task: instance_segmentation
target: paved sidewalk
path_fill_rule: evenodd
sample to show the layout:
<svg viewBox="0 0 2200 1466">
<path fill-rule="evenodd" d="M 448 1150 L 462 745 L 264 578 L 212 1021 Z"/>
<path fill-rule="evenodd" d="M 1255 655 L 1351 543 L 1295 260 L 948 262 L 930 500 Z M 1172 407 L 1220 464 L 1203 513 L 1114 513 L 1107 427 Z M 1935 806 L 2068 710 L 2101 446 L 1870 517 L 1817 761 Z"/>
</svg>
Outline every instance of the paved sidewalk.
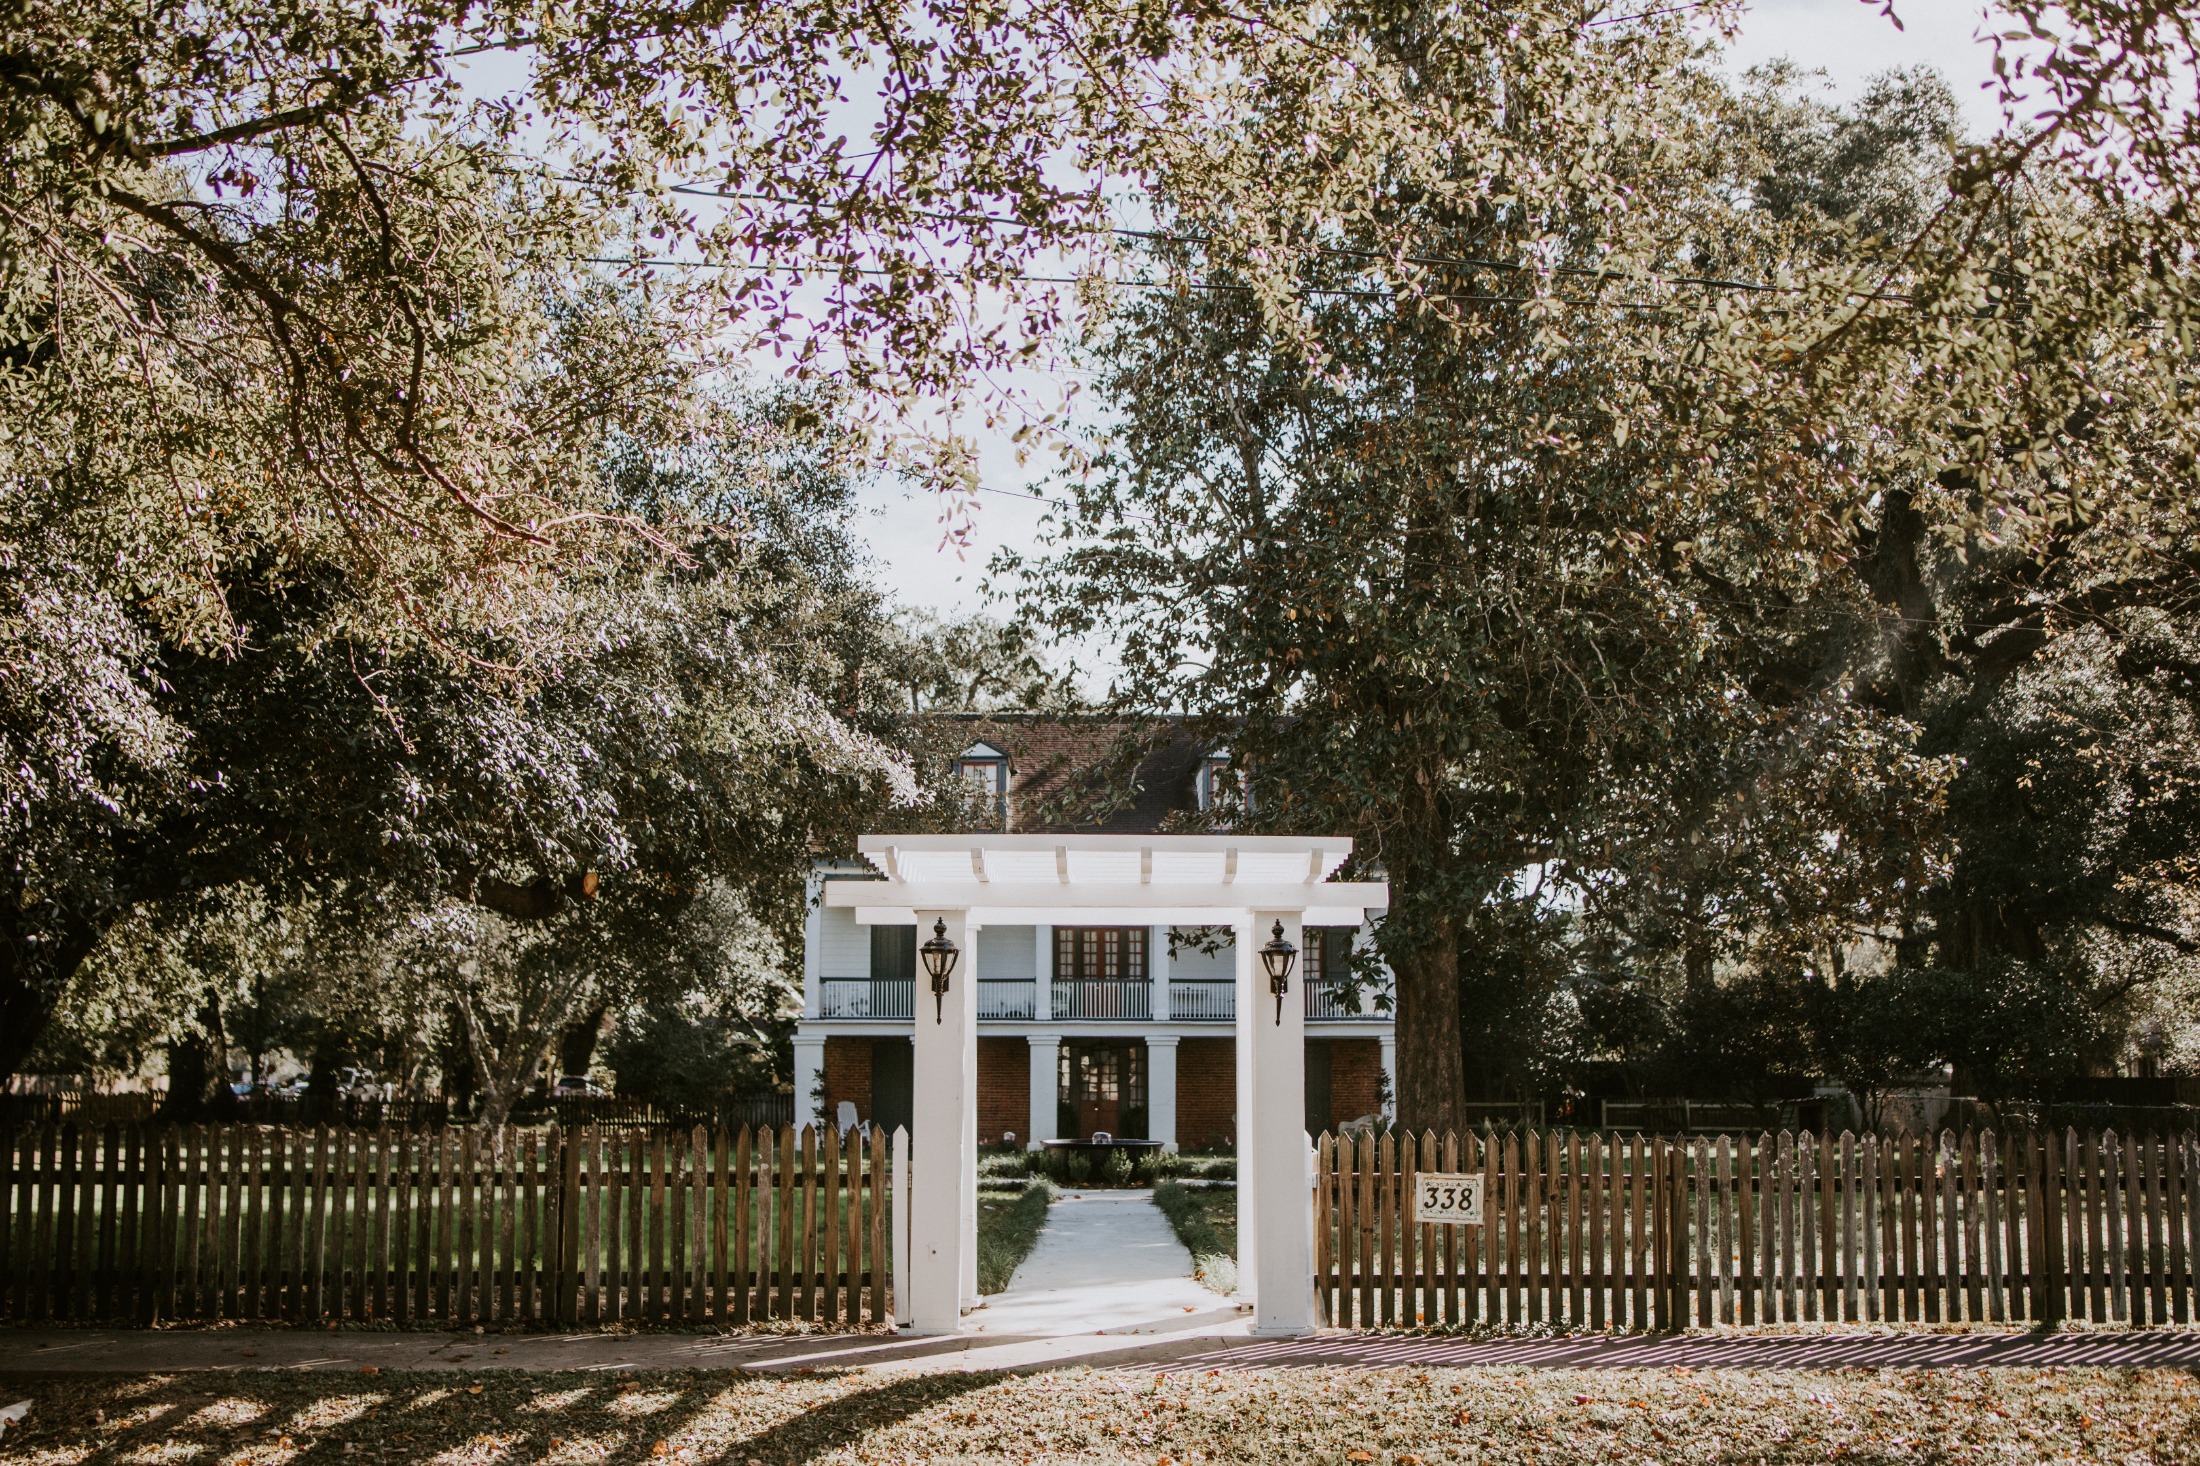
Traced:
<svg viewBox="0 0 2200 1466">
<path fill-rule="evenodd" d="M 1153 1202 L 1150 1189 L 1069 1192 L 1055 1200 L 1036 1244 L 1003 1293 L 991 1296 L 967 1318 L 970 1331 L 987 1337 L 1032 1337 L 1106 1333 L 1183 1334 L 1188 1323 L 1204 1331 L 1238 1320 L 1235 1305 L 1193 1279 L 1193 1260 Z"/>
</svg>

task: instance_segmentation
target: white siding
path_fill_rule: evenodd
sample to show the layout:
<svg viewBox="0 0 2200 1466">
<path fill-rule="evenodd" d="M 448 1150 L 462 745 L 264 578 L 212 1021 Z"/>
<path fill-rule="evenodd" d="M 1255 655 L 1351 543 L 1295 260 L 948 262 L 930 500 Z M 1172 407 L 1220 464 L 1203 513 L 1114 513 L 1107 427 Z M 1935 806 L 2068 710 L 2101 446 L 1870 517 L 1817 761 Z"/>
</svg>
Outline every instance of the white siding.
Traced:
<svg viewBox="0 0 2200 1466">
<path fill-rule="evenodd" d="M 991 926 L 980 929 L 977 940 L 977 975 L 980 981 L 1031 981 L 1037 973 L 1036 928 L 1029 926 Z"/>
<path fill-rule="evenodd" d="M 853 909 L 826 907 L 819 912 L 819 945 L 817 968 L 820 978 L 866 978 L 870 976 L 870 939 L 868 929 L 857 924 Z"/>
<path fill-rule="evenodd" d="M 1180 943 L 1174 956 L 1169 959 L 1169 974 L 1173 981 L 1235 981 L 1235 961 L 1230 938 L 1225 934 L 1219 951 L 1210 954 Z"/>
</svg>

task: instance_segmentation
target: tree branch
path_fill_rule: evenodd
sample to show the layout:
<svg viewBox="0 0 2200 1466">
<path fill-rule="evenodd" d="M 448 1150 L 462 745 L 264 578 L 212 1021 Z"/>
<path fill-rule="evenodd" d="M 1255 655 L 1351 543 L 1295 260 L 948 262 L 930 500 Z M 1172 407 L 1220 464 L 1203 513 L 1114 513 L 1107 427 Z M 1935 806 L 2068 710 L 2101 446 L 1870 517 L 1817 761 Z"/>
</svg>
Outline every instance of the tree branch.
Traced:
<svg viewBox="0 0 2200 1466">
<path fill-rule="evenodd" d="M 2096 925 L 2121 934 L 2155 940 L 2170 946 L 2181 953 L 2189 955 L 2200 954 L 2200 941 L 2181 934 L 2171 929 L 2150 923 L 2123 919 L 2095 913 L 2089 919 Z"/>
</svg>

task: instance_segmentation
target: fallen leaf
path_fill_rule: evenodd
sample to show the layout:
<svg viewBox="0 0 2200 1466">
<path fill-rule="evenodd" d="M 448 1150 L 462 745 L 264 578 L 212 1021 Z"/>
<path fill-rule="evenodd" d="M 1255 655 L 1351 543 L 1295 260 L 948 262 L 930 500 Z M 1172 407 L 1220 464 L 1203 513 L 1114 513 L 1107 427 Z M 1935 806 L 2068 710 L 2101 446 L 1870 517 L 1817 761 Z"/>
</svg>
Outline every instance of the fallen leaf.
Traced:
<svg viewBox="0 0 2200 1466">
<path fill-rule="evenodd" d="M 1355 1450 L 1347 1454 L 1347 1459 L 1356 1462 L 1367 1462 L 1375 1459 L 1372 1453 L 1364 1450 Z"/>
<path fill-rule="evenodd" d="M 371 1365 L 361 1366 L 359 1373 L 363 1375 L 379 1375 L 379 1366 Z"/>
<path fill-rule="evenodd" d="M 484 1387 L 480 1384 L 474 1384 L 469 1387 L 467 1391 L 470 1395 L 479 1395 L 483 1393 Z"/>
</svg>

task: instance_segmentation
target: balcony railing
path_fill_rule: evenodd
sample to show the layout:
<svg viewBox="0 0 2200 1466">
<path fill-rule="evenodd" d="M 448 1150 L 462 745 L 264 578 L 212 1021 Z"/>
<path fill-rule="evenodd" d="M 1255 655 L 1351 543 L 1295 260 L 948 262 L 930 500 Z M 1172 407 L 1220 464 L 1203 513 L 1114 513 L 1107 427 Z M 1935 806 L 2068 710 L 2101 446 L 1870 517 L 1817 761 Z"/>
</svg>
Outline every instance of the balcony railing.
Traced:
<svg viewBox="0 0 2200 1466">
<path fill-rule="evenodd" d="M 1054 981 L 1051 990 L 1051 1018 L 1059 1020 L 1146 1021 L 1152 1017 L 1152 985 L 1144 980 L 1078 979 Z M 820 982 L 819 1016 L 826 1019 L 909 1020 L 913 1017 L 916 984 L 908 979 L 826 978 Z M 1235 983 L 1228 980 L 1170 980 L 1169 1013 L 1171 1021 L 1228 1023 L 1235 1020 Z M 1323 1020 L 1383 1020 L 1391 1015 L 1376 1005 L 1376 989 L 1354 990 L 1347 984 L 1318 979 L 1303 986 L 1305 1017 Z M 1031 979 L 987 980 L 977 982 L 978 1017 L 983 1021 L 1032 1021 L 1038 1018 L 1037 983 Z"/>
<path fill-rule="evenodd" d="M 1378 1009 L 1376 1002 L 1377 992 L 1372 988 L 1362 988 L 1356 991 L 1351 984 L 1327 979 L 1318 979 L 1304 985 L 1305 1017 L 1317 1019 L 1343 1019 L 1380 1020 L 1391 1016 L 1387 1011 Z"/>
<path fill-rule="evenodd" d="M 1035 979 L 1017 980 L 980 980 L 977 985 L 978 1017 L 982 1020 L 1029 1020 L 1036 1017 L 1037 992 Z"/>
<path fill-rule="evenodd" d="M 1061 1019 L 1144 1020 L 1150 1018 L 1152 986 L 1147 980 L 1091 979 L 1067 979 L 1054 982 L 1051 993 L 1053 1017 Z"/>
<path fill-rule="evenodd" d="M 820 982 L 819 1015 L 828 1019 L 912 1019 L 915 983 L 908 979 L 827 978 Z"/>
<path fill-rule="evenodd" d="M 1169 1012 L 1173 1020 L 1192 1022 L 1232 1022 L 1235 1017 L 1235 982 L 1227 980 L 1171 980 L 1169 994 Z"/>
</svg>

